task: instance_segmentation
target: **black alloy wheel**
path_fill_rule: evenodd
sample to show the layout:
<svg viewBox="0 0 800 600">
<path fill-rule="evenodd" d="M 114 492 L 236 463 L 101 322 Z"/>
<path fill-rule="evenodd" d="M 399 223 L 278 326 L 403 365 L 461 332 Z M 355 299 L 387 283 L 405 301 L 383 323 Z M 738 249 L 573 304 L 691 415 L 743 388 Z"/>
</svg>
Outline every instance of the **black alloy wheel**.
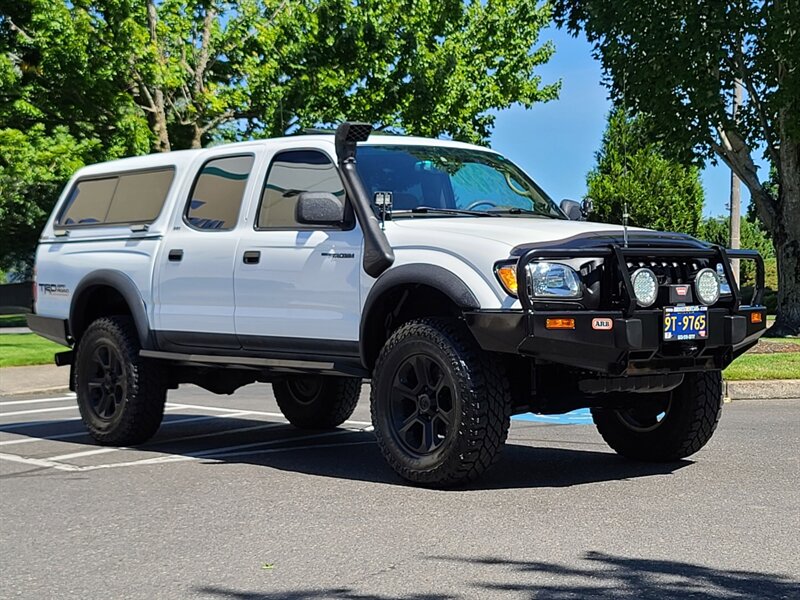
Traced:
<svg viewBox="0 0 800 600">
<path fill-rule="evenodd" d="M 401 363 L 395 373 L 392 384 L 390 410 L 393 425 L 392 432 L 395 439 L 408 453 L 419 457 L 433 453 L 442 446 L 454 430 L 454 406 L 455 384 L 447 369 L 435 358 L 429 355 L 419 354 L 408 357 Z"/>
<path fill-rule="evenodd" d="M 88 395 L 88 406 L 93 415 L 98 419 L 109 422 L 113 420 L 126 396 L 128 387 L 123 360 L 117 348 L 107 343 L 100 343 L 96 347 L 91 357 L 91 366 L 93 373 L 88 379 L 87 383 Z"/>
</svg>

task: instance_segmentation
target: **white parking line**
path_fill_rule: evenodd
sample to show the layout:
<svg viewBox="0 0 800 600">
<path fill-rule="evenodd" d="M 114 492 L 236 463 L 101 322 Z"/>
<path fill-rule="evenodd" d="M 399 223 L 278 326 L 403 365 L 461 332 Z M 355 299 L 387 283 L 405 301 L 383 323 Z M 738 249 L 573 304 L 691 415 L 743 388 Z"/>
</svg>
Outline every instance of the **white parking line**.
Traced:
<svg viewBox="0 0 800 600">
<path fill-rule="evenodd" d="M 13 433 L 18 429 L 34 427 L 40 427 L 46 425 L 60 424 L 80 420 L 80 417 L 71 417 L 67 418 L 48 421 L 40 421 L 20 423 L 0 423 L 0 434 L 5 433 Z M 166 407 L 164 412 L 177 410 L 180 407 Z M 16 440 L 9 440 L 11 441 L 0 442 L 0 444 L 11 443 L 20 443 Z M 33 438 L 34 440 L 41 439 L 49 439 L 47 438 Z M 208 418 L 220 418 L 216 415 Z M 76 437 L 80 435 L 80 432 L 73 435 Z M 0 416 L 5 416 L 1 412 Z"/>
<path fill-rule="evenodd" d="M 24 400 L 14 401 L 0 402 L 0 407 L 15 405 L 42 403 L 55 402 L 60 401 L 75 400 L 75 396 L 73 395 L 59 397 Z"/>
<path fill-rule="evenodd" d="M 240 428 L 179 437 L 175 438 L 169 438 L 162 440 L 155 440 L 153 444 L 165 444 L 175 442 L 209 437 L 231 433 L 282 426 L 285 423 L 269 423 L 267 424 Z M 129 450 L 148 451 L 148 448 L 112 447 L 100 448 L 50 457 L 45 460 L 60 461 L 82 457 L 108 453 L 123 450 Z M 221 419 L 238 417 L 247 415 L 250 411 L 243 411 L 229 415 L 217 416 L 211 418 Z"/>
<path fill-rule="evenodd" d="M 84 430 L 79 432 L 38 437 L 26 437 L 19 439 L 0 441 L 0 446 L 35 442 L 38 441 L 56 441 L 85 436 L 89 434 Z M 203 416 L 190 417 L 166 421 L 162 423 L 161 427 L 177 424 L 216 419 L 225 418 L 229 415 L 219 416 L 221 415 L 205 415 Z M 53 421 L 59 423 L 63 421 Z M 69 419 L 73 421 L 78 419 Z"/>
<path fill-rule="evenodd" d="M 240 409 L 235 409 L 212 406 L 177 403 L 167 403 L 167 406 L 172 406 L 189 409 L 203 409 L 224 412 L 234 412 Z M 252 414 L 283 419 L 285 418 L 282 413 L 259 411 L 248 411 Z M 349 420 L 345 422 L 347 423 L 360 426 L 369 426 L 373 424 L 370 422 Z"/>
<path fill-rule="evenodd" d="M 250 455 L 273 452 L 277 450 L 250 450 L 238 453 L 237 450 L 248 448 L 269 446 L 294 440 L 301 441 L 365 431 L 361 429 L 347 429 L 293 438 L 284 438 L 277 440 L 238 445 L 210 450 L 206 450 L 178 455 L 168 455 L 146 459 L 125 462 L 79 467 L 80 471 L 90 471 L 95 470 L 137 466 L 156 465 L 175 462 L 194 461 L 204 459 L 217 460 L 229 457 Z M 346 444 L 315 445 L 294 446 L 289 448 L 276 449 L 280 451 L 297 450 L 318 447 L 326 447 L 337 446 Z"/>
<path fill-rule="evenodd" d="M 77 405 L 72 405 L 68 406 L 49 408 L 44 408 L 28 410 L 9 412 L 0 412 L 0 417 L 5 417 L 18 416 L 30 414 L 35 414 L 71 410 L 76 410 L 78 409 Z"/>
<path fill-rule="evenodd" d="M 45 459 L 30 458 L 11 454 L 0 453 L 0 460 L 4 460 L 34 466 L 45 468 L 52 468 L 60 470 L 73 471 L 78 471 L 82 468 L 71 465 L 56 462 Z"/>
<path fill-rule="evenodd" d="M 246 444 L 211 450 L 200 451 L 181 455 L 170 455 L 134 461 L 98 465 L 80 466 L 59 462 L 52 459 L 44 459 L 32 458 L 10 454 L 0 453 L 0 460 L 4 460 L 34 466 L 73 472 L 81 472 L 124 467 L 162 464 L 175 462 L 194 461 L 204 459 L 217 460 L 230 457 L 272 453 L 319 448 L 340 447 L 375 443 L 371 440 L 338 444 L 310 444 L 274 449 L 236 451 L 245 448 L 251 448 L 256 445 L 263 447 L 294 440 L 305 440 L 322 438 L 369 430 L 370 428 L 364 429 L 352 429 L 340 430 L 296 438 L 284 438 L 256 444 Z"/>
</svg>

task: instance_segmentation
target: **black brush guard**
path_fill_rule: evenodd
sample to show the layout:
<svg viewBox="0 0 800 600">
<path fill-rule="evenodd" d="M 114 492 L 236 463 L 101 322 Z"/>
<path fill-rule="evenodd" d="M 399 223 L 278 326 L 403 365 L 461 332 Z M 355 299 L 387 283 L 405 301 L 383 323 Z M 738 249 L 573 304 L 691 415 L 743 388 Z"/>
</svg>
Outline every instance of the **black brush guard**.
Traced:
<svg viewBox="0 0 800 600">
<path fill-rule="evenodd" d="M 616 243 L 604 246 L 585 248 L 535 248 L 522 253 L 517 264 L 518 292 L 522 310 L 482 310 L 465 313 L 466 321 L 481 346 L 486 350 L 513 353 L 541 361 L 560 364 L 590 372 L 615 376 L 666 374 L 725 368 L 733 359 L 754 345 L 765 329 L 764 307 L 760 305 L 764 290 L 764 264 L 760 254 L 751 250 L 729 250 L 716 246 L 687 248 L 675 247 L 625 247 Z M 629 259 L 707 260 L 713 269 L 716 263 L 722 264 L 731 292 L 708 309 L 709 335 L 707 340 L 663 341 L 663 308 L 641 308 L 637 306 L 628 266 Z M 621 295 L 606 307 L 588 310 L 569 302 L 547 302 L 546 310 L 538 309 L 527 288 L 527 267 L 531 262 L 582 259 L 603 259 L 603 269 L 609 269 L 616 287 L 621 281 Z M 752 260 L 756 268 L 756 282 L 749 304 L 742 304 L 741 292 L 735 282 L 730 264 L 731 259 Z M 574 329 L 548 329 L 547 318 L 574 318 Z M 611 329 L 597 327 L 597 319 L 611 320 Z M 601 287 L 601 293 L 608 301 L 610 291 Z"/>
</svg>

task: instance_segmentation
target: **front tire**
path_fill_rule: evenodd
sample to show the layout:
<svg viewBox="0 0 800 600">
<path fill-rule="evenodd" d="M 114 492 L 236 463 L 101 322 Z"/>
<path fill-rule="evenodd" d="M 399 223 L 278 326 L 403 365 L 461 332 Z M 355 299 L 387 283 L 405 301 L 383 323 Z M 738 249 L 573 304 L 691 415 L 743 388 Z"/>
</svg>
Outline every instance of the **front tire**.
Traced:
<svg viewBox="0 0 800 600">
<path fill-rule="evenodd" d="M 722 377 L 719 371 L 687 374 L 682 384 L 671 392 L 660 394 L 649 402 L 643 397 L 639 407 L 623 409 L 594 408 L 591 412 L 597 429 L 607 444 L 619 454 L 635 460 L 654 462 L 668 462 L 683 459 L 699 451 L 711 438 L 721 417 L 722 405 Z"/>
<path fill-rule="evenodd" d="M 502 363 L 494 356 L 480 349 L 462 322 L 453 320 L 432 318 L 409 321 L 392 334 L 379 355 L 372 378 L 371 401 L 372 420 L 378 444 L 385 459 L 400 476 L 412 482 L 435 487 L 448 487 L 474 480 L 495 462 L 504 443 L 510 426 L 511 398 Z"/>
<path fill-rule="evenodd" d="M 139 356 L 140 344 L 135 325 L 130 317 L 116 316 L 97 319 L 87 328 L 78 345 L 74 373 L 74 382 L 81 418 L 91 436 L 100 443 L 106 445 L 132 445 L 143 443 L 155 434 L 161 424 L 166 398 L 166 387 L 160 366 Z"/>
<path fill-rule="evenodd" d="M 311 375 L 289 377 L 271 384 L 279 409 L 291 424 L 302 429 L 332 429 L 344 423 L 352 414 L 359 400 L 362 383 L 360 378 Z"/>
</svg>

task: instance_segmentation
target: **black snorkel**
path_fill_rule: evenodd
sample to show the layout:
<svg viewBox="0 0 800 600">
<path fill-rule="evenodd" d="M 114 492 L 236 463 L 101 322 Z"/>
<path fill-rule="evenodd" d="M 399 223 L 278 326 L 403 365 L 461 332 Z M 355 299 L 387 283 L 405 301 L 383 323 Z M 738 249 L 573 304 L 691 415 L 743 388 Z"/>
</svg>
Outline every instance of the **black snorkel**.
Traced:
<svg viewBox="0 0 800 600">
<path fill-rule="evenodd" d="M 352 203 L 354 211 L 363 232 L 364 242 L 363 269 L 370 276 L 377 277 L 392 265 L 395 259 L 393 251 L 372 208 L 371 200 L 365 189 L 356 169 L 356 157 L 357 143 L 367 140 L 373 128 L 370 124 L 344 122 L 336 129 L 335 144 L 340 172 L 345 190 Z"/>
</svg>

